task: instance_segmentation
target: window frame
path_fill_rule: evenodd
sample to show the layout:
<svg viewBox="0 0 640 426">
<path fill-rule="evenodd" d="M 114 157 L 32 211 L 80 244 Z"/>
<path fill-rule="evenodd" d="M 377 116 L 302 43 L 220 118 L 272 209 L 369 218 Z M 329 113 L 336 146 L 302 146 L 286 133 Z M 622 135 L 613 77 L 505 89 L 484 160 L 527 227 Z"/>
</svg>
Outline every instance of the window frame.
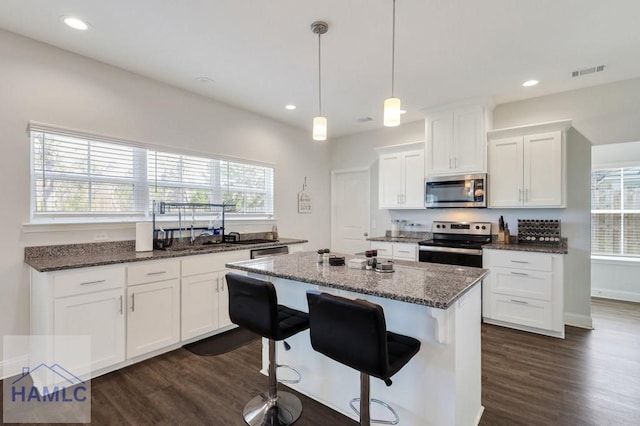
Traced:
<svg viewBox="0 0 640 426">
<path fill-rule="evenodd" d="M 629 209 L 625 207 L 625 189 L 624 182 L 625 170 L 630 169 L 636 169 L 640 167 L 640 164 L 625 163 L 623 164 L 612 164 L 593 166 L 591 172 L 591 197 L 594 196 L 595 187 L 594 186 L 594 175 L 599 172 L 616 170 L 619 175 L 620 191 L 620 208 L 600 209 L 594 208 L 593 198 L 592 199 L 590 213 L 592 226 L 591 245 L 591 255 L 592 259 L 599 259 L 626 260 L 640 262 L 640 254 L 630 254 L 625 252 L 626 242 L 627 238 L 625 234 L 625 216 L 632 215 L 640 215 L 640 209 Z M 619 249 L 616 253 L 612 252 L 608 252 L 594 251 L 594 240 L 597 236 L 593 231 L 593 227 L 594 217 L 598 215 L 610 215 L 619 217 L 620 227 L 620 234 Z"/>
<path fill-rule="evenodd" d="M 152 197 L 151 188 L 157 183 L 148 177 L 148 155 L 150 151 L 201 158 L 212 161 L 224 161 L 272 169 L 271 198 L 267 206 L 272 212 L 258 213 L 235 212 L 227 215 L 228 220 L 270 221 L 275 219 L 275 183 L 276 169 L 275 164 L 241 158 L 194 151 L 138 142 L 34 121 L 30 121 L 27 130 L 30 153 L 30 178 L 29 187 L 30 195 L 29 225 L 81 224 L 131 222 L 151 219 L 152 213 L 150 208 Z M 134 149 L 134 162 L 133 179 L 125 181 L 134 183 L 133 200 L 135 211 L 127 212 L 36 212 L 36 186 L 38 178 L 35 166 L 35 152 L 32 132 L 46 133 L 104 143 L 123 145 Z M 193 188 L 197 186 L 210 191 L 211 197 L 222 196 L 226 191 L 226 187 L 214 184 L 215 177 L 211 176 L 210 185 L 176 184 L 172 182 L 161 182 L 178 187 Z M 93 177 L 94 181 L 101 181 L 118 183 L 122 178 Z M 171 213 L 159 219 L 163 221 L 170 221 L 174 219 Z M 73 180 L 87 182 L 89 181 L 74 175 Z M 249 192 L 269 193 L 262 189 Z"/>
</svg>

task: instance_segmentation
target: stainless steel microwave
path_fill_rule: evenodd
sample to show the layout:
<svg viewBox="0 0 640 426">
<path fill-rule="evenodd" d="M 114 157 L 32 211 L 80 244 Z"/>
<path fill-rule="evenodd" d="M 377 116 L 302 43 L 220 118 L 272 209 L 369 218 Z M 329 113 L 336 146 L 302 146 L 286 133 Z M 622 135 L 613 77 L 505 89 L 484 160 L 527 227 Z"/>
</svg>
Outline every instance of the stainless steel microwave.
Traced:
<svg viewBox="0 0 640 426">
<path fill-rule="evenodd" d="M 487 206 L 486 179 L 487 174 L 473 174 L 469 175 L 438 177 L 427 178 L 425 186 L 425 208 L 483 208 Z"/>
</svg>

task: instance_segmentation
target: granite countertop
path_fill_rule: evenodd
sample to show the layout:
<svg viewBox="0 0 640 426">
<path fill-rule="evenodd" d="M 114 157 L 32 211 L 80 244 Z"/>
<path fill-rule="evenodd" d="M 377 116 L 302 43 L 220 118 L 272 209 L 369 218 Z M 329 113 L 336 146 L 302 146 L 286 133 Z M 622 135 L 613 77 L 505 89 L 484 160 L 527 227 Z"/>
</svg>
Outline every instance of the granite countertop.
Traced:
<svg viewBox="0 0 640 426">
<path fill-rule="evenodd" d="M 462 295 L 481 281 L 489 271 L 485 269 L 438 264 L 401 261 L 394 261 L 395 273 L 382 273 L 371 270 L 351 269 L 345 265 L 335 266 L 316 263 L 317 254 L 313 252 L 300 252 L 284 256 L 228 263 L 226 267 L 253 273 L 339 289 L 443 309 L 447 309 Z M 346 260 L 356 257 L 346 255 Z"/>
<path fill-rule="evenodd" d="M 245 245 L 222 243 L 224 244 L 199 245 L 191 246 L 184 244 L 164 250 L 154 250 L 150 252 L 135 252 L 135 241 L 123 241 L 99 243 L 72 244 L 47 246 L 25 247 L 25 257 L 24 262 L 39 272 L 45 272 L 124 263 L 180 257 L 261 248 L 275 247 L 285 245 L 300 244 L 308 242 L 307 240 L 286 238 L 279 238 L 277 242 L 273 242 Z"/>
<path fill-rule="evenodd" d="M 521 243 L 515 242 L 508 244 L 494 242 L 490 244 L 486 244 L 481 247 L 484 249 L 509 250 L 531 252 L 554 254 L 568 254 L 568 243 L 567 238 L 562 238 L 559 245 L 550 245 L 530 243 Z"/>
</svg>

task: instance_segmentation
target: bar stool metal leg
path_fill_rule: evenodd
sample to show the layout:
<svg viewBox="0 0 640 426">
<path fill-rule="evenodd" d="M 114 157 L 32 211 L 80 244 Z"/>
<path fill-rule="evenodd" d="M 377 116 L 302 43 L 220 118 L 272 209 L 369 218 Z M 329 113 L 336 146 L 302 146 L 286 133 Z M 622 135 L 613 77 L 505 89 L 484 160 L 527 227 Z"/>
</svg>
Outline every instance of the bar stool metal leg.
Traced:
<svg viewBox="0 0 640 426">
<path fill-rule="evenodd" d="M 370 398 L 370 377 L 368 374 L 361 372 L 360 377 L 361 393 L 360 398 L 355 398 L 350 401 L 350 407 L 360 416 L 360 426 L 369 426 L 373 423 L 379 424 L 394 425 L 399 424 L 399 417 L 397 413 L 390 405 L 383 401 L 375 398 Z M 395 417 L 391 420 L 375 419 L 371 419 L 370 414 L 370 403 L 375 403 L 380 405 L 387 409 Z M 354 404 L 357 401 L 359 401 L 360 410 L 357 409 Z"/>
<path fill-rule="evenodd" d="M 251 426 L 283 426 L 290 425 L 296 421 L 300 416 L 302 411 L 302 404 L 298 397 L 288 392 L 278 392 L 277 387 L 276 364 L 276 342 L 269 338 L 268 394 L 263 393 L 255 397 L 247 403 L 243 411 L 243 416 L 246 423 Z"/>
</svg>

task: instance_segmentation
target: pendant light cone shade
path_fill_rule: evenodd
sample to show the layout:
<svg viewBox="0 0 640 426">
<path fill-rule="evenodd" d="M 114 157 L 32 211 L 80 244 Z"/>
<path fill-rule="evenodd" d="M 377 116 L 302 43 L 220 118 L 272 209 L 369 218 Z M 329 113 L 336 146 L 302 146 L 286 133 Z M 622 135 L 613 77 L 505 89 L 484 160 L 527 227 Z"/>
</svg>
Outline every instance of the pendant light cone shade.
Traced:
<svg viewBox="0 0 640 426">
<path fill-rule="evenodd" d="M 392 61 L 391 76 L 391 97 L 387 98 L 384 102 L 383 124 L 387 127 L 394 127 L 400 125 L 401 107 L 401 103 L 400 99 L 394 96 L 395 65 L 395 25 L 396 17 L 395 8 L 396 0 L 393 0 L 393 13 L 392 36 Z"/>
<path fill-rule="evenodd" d="M 401 109 L 401 102 L 399 98 L 390 97 L 392 98 L 387 98 L 384 102 L 384 126 L 389 127 L 394 127 L 400 125 Z"/>
<path fill-rule="evenodd" d="M 313 33 L 318 35 L 318 101 L 319 109 L 318 116 L 314 117 L 312 130 L 313 140 L 320 141 L 325 141 L 327 138 L 327 121 L 326 117 L 322 116 L 322 112 L 321 67 L 321 35 L 326 33 L 328 30 L 328 23 L 321 21 L 316 21 L 311 24 L 311 29 Z"/>
<path fill-rule="evenodd" d="M 318 116 L 313 118 L 313 139 L 317 141 L 323 141 L 327 139 L 327 118 L 320 116 Z"/>
</svg>

